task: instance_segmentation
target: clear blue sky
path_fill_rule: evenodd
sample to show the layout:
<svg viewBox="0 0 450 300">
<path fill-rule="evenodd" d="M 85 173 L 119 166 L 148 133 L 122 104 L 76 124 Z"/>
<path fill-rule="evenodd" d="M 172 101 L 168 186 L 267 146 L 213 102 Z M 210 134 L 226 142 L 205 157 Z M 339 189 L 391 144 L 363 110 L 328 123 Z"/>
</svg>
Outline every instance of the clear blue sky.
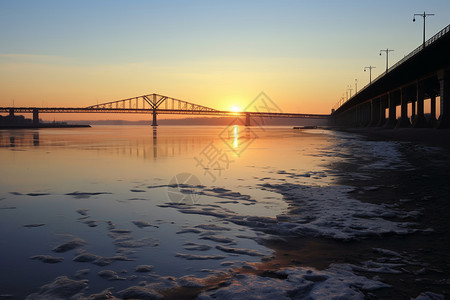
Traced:
<svg viewBox="0 0 450 300">
<path fill-rule="evenodd" d="M 0 0 L 0 106 L 10 106 L 13 99 L 19 105 L 82 106 L 150 93 L 160 93 L 225 110 L 235 104 L 243 106 L 261 91 L 265 91 L 285 111 L 328 113 L 350 84 L 354 90 L 355 78 L 360 88 L 368 83 L 368 74 L 363 71 L 365 66 L 374 65 L 373 77 L 379 75 L 385 68 L 385 56 L 379 56 L 379 50 L 388 48 L 396 50 L 390 54 L 391 65 L 422 43 L 422 17 L 412 22 L 413 13 L 435 13 L 427 19 L 427 39 L 450 23 L 450 0 L 358 1 L 354 0 L 330 1 L 148 1 L 87 0 L 69 1 Z"/>
</svg>

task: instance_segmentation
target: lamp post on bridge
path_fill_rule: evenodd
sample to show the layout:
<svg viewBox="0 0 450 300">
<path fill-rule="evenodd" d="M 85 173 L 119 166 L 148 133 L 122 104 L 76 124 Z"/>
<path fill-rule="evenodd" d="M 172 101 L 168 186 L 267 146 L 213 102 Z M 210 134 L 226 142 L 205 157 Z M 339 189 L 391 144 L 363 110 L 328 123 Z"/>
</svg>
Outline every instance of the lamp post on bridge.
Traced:
<svg viewBox="0 0 450 300">
<path fill-rule="evenodd" d="M 352 97 L 352 93 L 351 95 L 352 90 L 351 85 L 348 85 L 347 90 L 347 91 L 351 91 L 350 92 L 348 99 Z"/>
<path fill-rule="evenodd" d="M 366 73 L 366 69 L 369 69 L 369 77 L 370 81 L 369 84 L 371 84 L 371 80 L 372 76 L 371 77 L 371 72 L 373 68 L 377 68 L 370 65 L 369 67 L 365 67 L 364 70 Z"/>
<path fill-rule="evenodd" d="M 385 52 L 386 54 L 386 74 L 388 70 L 388 62 L 389 52 L 395 51 L 390 49 L 388 49 L 388 48 L 384 50 L 380 50 L 380 54 L 379 54 L 381 57 L 381 52 Z"/>
<path fill-rule="evenodd" d="M 423 18 L 423 47 L 422 49 L 426 48 L 425 47 L 425 35 L 426 21 L 426 17 L 429 16 L 434 16 L 434 14 L 426 14 L 425 12 L 422 14 L 414 14 L 413 18 L 413 22 L 415 22 L 415 16 L 422 16 Z"/>
<path fill-rule="evenodd" d="M 357 84 L 358 80 L 356 78 L 355 80 L 355 96 L 357 93 Z"/>
</svg>

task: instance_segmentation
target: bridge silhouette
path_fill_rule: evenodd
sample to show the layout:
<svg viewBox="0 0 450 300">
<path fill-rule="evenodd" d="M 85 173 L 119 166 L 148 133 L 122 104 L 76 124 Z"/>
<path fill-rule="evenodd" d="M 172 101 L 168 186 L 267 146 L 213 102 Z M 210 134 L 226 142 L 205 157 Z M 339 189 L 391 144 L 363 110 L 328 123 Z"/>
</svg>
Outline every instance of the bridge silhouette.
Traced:
<svg viewBox="0 0 450 300">
<path fill-rule="evenodd" d="M 178 114 L 228 116 L 245 117 L 245 126 L 251 126 L 251 117 L 272 118 L 298 118 L 321 119 L 328 119 L 330 115 L 318 114 L 290 113 L 285 113 L 277 111 L 271 111 L 270 107 L 265 107 L 265 111 L 245 111 L 239 112 L 218 110 L 186 101 L 173 98 L 153 93 L 151 94 L 113 101 L 85 107 L 0 107 L 0 113 L 9 113 L 10 117 L 17 113 L 29 113 L 33 114 L 33 125 L 39 125 L 39 113 L 114 113 L 137 114 L 152 114 L 152 126 L 157 126 L 157 114 Z"/>
<path fill-rule="evenodd" d="M 383 73 L 347 101 L 338 103 L 333 110 L 331 117 L 334 125 L 350 127 L 383 127 L 387 128 L 402 127 L 411 127 L 420 128 L 427 127 L 450 128 L 450 24 Z M 426 99 L 430 99 L 430 117 L 426 118 L 424 112 L 424 103 Z M 438 120 L 436 113 L 437 96 L 439 100 L 440 115 Z M 400 117 L 397 119 L 397 106 L 400 110 Z"/>
</svg>

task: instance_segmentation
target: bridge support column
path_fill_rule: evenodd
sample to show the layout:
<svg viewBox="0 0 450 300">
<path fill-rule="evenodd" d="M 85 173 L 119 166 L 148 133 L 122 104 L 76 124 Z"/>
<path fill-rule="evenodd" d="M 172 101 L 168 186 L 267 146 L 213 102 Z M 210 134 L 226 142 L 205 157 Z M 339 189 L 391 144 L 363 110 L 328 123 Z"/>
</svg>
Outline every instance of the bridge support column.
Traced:
<svg viewBox="0 0 450 300">
<path fill-rule="evenodd" d="M 408 105 L 407 107 L 408 101 L 408 97 L 407 92 L 403 89 L 400 90 L 401 112 L 401 116 L 396 125 L 396 127 L 397 127 L 403 128 L 412 126 L 407 115 L 407 111 Z"/>
<path fill-rule="evenodd" d="M 393 93 L 388 93 L 387 100 L 388 98 L 388 110 L 389 108 L 388 115 L 388 119 L 385 124 L 384 127 L 387 128 L 394 128 L 396 124 L 397 120 L 396 119 L 396 100 Z"/>
<path fill-rule="evenodd" d="M 438 78 L 440 83 L 440 115 L 437 128 L 450 128 L 450 71 L 443 71 L 438 74 Z"/>
<path fill-rule="evenodd" d="M 380 111 L 379 117 L 379 121 L 377 125 L 379 127 L 383 126 L 386 122 L 386 117 L 385 113 L 386 105 L 386 96 L 383 96 L 379 98 L 379 113 Z"/>
<path fill-rule="evenodd" d="M 417 99 L 417 114 L 414 119 L 412 126 L 415 128 L 421 128 L 428 127 L 428 124 L 425 118 L 424 113 L 424 99 L 425 97 L 424 92 L 424 88 L 422 83 L 417 83 Z"/>
<path fill-rule="evenodd" d="M 360 127 L 362 122 L 362 118 L 361 105 L 357 105 L 354 110 L 355 110 L 355 127 Z"/>
<path fill-rule="evenodd" d="M 158 126 L 157 121 L 157 116 L 156 109 L 153 109 L 153 114 L 152 112 L 153 118 L 152 126 Z"/>
<path fill-rule="evenodd" d="M 368 127 L 375 127 L 379 123 L 380 113 L 380 105 L 377 100 L 373 99 L 370 102 L 370 122 L 368 125 Z"/>
<path fill-rule="evenodd" d="M 250 113 L 245 113 L 245 126 L 251 126 L 251 124 Z"/>
<path fill-rule="evenodd" d="M 14 108 L 10 108 L 9 111 L 9 115 L 10 117 L 14 117 Z"/>
<path fill-rule="evenodd" d="M 359 127 L 367 127 L 370 122 L 370 104 L 361 104 L 363 105 L 359 105 L 358 109 L 359 113 L 358 112 L 359 117 L 358 124 Z"/>
<path fill-rule="evenodd" d="M 430 113 L 429 125 L 432 127 L 434 127 L 437 125 L 436 112 L 436 95 L 432 95 L 434 96 L 431 96 L 430 103 L 431 108 Z"/>
<path fill-rule="evenodd" d="M 33 111 L 33 125 L 38 125 L 39 123 L 39 110 L 36 108 L 34 108 Z"/>
</svg>

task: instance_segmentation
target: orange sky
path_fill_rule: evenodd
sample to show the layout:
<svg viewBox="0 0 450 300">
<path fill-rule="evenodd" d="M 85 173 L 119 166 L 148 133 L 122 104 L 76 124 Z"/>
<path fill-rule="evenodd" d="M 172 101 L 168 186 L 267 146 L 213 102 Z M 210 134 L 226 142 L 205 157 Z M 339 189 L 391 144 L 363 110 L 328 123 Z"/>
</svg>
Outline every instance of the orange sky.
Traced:
<svg viewBox="0 0 450 300">
<path fill-rule="evenodd" d="M 262 90 L 285 112 L 328 114 L 337 101 L 351 89 L 354 94 L 356 80 L 360 89 L 369 82 L 368 72 L 364 72 L 364 66 L 374 66 L 372 79 L 384 72 L 385 57 L 378 52 L 389 47 L 396 50 L 390 54 L 390 66 L 421 44 L 422 22 L 412 22 L 413 14 L 425 10 L 436 13 L 427 23 L 427 38 L 447 25 L 450 6 L 448 0 L 427 1 L 413 0 L 370 2 L 351 0 L 343 2 L 330 0 L 308 1 L 180 1 L 177 6 L 163 1 L 138 1 L 132 5 L 119 1 L 85 1 L 69 2 L 45 0 L 37 2 L 28 0 L 18 1 L 5 0 L 0 2 L 0 35 L 2 42 L 0 53 L 0 106 L 81 107 L 148 94 L 156 93 L 221 110 L 229 110 L 234 106 L 246 107 Z M 117 115 L 96 116 L 103 119 L 117 119 Z M 91 119 L 92 115 L 80 115 L 75 119 Z M 49 118 L 59 120 L 69 117 L 53 115 Z M 142 115 L 126 117 L 133 119 L 142 119 Z"/>
</svg>

